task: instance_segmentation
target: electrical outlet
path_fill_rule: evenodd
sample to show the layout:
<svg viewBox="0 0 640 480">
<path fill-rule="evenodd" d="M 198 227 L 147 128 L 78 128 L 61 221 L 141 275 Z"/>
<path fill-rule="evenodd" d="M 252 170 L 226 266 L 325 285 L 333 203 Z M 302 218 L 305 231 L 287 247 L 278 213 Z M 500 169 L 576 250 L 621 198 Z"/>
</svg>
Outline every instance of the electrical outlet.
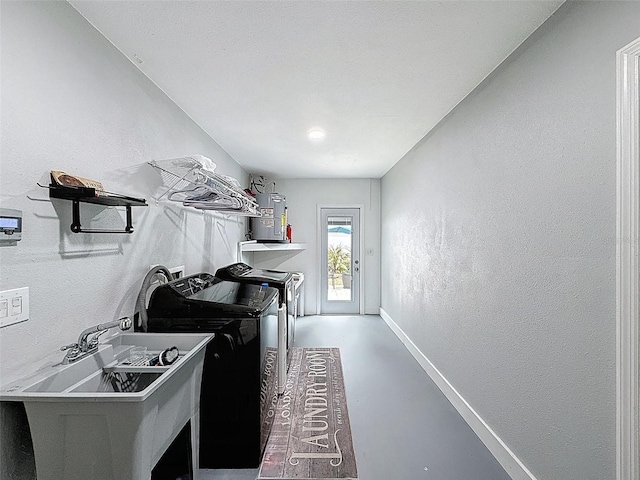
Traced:
<svg viewBox="0 0 640 480">
<path fill-rule="evenodd" d="M 0 328 L 17 323 L 28 320 L 29 316 L 29 287 L 24 287 L 0 292 Z"/>
<path fill-rule="evenodd" d="M 172 267 L 174 268 L 169 268 L 169 272 L 172 274 L 173 280 L 180 278 L 184 276 L 184 265 L 180 265 L 182 266 Z"/>
</svg>

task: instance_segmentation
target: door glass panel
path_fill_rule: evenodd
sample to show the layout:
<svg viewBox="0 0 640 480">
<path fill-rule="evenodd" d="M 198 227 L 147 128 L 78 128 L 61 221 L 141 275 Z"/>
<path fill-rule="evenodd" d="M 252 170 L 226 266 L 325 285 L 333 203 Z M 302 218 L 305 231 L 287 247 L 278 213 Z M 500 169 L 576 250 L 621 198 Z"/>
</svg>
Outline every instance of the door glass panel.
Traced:
<svg viewBox="0 0 640 480">
<path fill-rule="evenodd" d="M 327 258 L 328 274 L 327 297 L 327 301 L 352 301 L 352 248 L 353 244 L 352 227 L 353 219 L 349 216 L 328 216 L 326 225 L 328 238 L 327 247 Z"/>
<path fill-rule="evenodd" d="M 318 313 L 348 315 L 360 313 L 360 291 L 361 287 L 360 278 L 360 209 L 352 207 L 323 207 L 319 209 L 319 222 L 320 242 L 319 261 L 320 265 L 318 283 L 319 288 L 318 292 L 319 300 Z"/>
</svg>

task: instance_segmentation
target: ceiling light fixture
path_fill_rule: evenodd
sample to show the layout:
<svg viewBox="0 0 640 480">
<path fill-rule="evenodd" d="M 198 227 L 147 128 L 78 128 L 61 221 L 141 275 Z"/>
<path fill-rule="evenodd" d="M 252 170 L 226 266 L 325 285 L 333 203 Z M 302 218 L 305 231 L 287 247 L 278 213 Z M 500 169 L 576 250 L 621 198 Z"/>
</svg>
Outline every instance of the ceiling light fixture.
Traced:
<svg viewBox="0 0 640 480">
<path fill-rule="evenodd" d="M 321 128 L 315 127 L 308 130 L 307 135 L 310 141 L 319 141 L 325 138 L 326 134 L 324 130 Z"/>
</svg>

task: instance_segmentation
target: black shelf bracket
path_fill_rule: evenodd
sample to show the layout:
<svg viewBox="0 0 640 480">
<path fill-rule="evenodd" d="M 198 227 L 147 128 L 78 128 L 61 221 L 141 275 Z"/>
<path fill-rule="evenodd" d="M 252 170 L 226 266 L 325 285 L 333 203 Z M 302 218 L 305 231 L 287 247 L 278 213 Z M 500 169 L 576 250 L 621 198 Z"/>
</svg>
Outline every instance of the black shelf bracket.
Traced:
<svg viewBox="0 0 640 480">
<path fill-rule="evenodd" d="M 133 198 L 107 192 L 98 191 L 94 188 L 53 185 L 45 186 L 38 184 L 39 186 L 49 189 L 50 198 L 66 199 L 72 201 L 72 223 L 70 228 L 73 233 L 90 233 L 129 234 L 133 233 L 131 206 L 148 206 L 145 199 Z M 80 203 L 89 203 L 108 206 L 124 206 L 126 209 L 126 226 L 124 230 L 101 229 L 90 229 L 82 228 L 80 217 Z"/>
<path fill-rule="evenodd" d="M 80 222 L 80 205 L 81 201 L 75 198 L 72 202 L 72 223 L 70 227 L 71 231 L 75 233 L 105 233 L 114 234 L 123 233 L 130 234 L 134 231 L 132 222 L 131 205 L 125 205 L 126 209 L 126 226 L 124 230 L 98 229 L 83 229 Z"/>
</svg>

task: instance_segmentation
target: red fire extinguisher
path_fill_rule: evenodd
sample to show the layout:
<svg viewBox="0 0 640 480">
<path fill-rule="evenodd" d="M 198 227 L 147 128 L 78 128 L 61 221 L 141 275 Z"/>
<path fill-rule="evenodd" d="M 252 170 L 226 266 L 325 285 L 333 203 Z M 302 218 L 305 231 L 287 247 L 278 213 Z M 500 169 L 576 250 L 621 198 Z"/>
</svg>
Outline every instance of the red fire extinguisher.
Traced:
<svg viewBox="0 0 640 480">
<path fill-rule="evenodd" d="M 287 224 L 286 229 L 286 236 L 290 244 L 292 241 L 292 228 L 290 224 Z"/>
</svg>

